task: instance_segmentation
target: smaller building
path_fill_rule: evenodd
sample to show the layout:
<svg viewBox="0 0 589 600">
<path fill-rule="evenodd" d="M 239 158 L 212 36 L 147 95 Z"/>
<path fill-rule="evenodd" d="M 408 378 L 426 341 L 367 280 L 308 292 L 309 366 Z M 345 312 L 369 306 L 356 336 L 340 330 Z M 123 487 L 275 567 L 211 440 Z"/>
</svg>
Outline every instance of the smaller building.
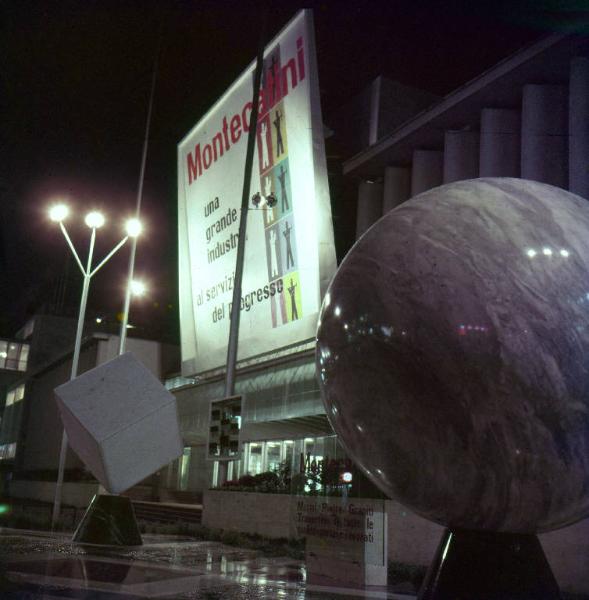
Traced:
<svg viewBox="0 0 589 600">
<path fill-rule="evenodd" d="M 53 391 L 59 385 L 70 380 L 76 322 L 72 319 L 39 315 L 19 332 L 20 340 L 8 344 L 20 346 L 20 357 L 29 353 L 28 367 L 6 385 L 3 395 L 4 410 L 0 424 L 0 469 L 11 496 L 52 502 L 54 493 L 63 428 Z M 177 369 L 179 361 L 178 347 L 153 341 L 128 337 L 125 348 L 131 352 L 153 373 L 160 379 Z M 79 375 L 118 356 L 119 335 L 104 333 L 88 333 L 82 340 L 78 371 Z M 81 484 L 64 489 L 64 503 L 83 505 L 96 489 L 97 483 L 74 452 L 68 449 L 64 481 Z M 85 491 L 80 494 L 80 487 L 85 487 Z"/>
<path fill-rule="evenodd" d="M 0 473 L 3 469 L 2 465 L 5 460 L 14 458 L 16 449 L 15 443 L 2 438 L 1 434 L 2 428 L 9 428 L 14 420 L 18 419 L 19 403 L 24 393 L 24 384 L 16 384 L 26 372 L 29 362 L 29 354 L 30 344 L 19 339 L 0 339 Z"/>
</svg>

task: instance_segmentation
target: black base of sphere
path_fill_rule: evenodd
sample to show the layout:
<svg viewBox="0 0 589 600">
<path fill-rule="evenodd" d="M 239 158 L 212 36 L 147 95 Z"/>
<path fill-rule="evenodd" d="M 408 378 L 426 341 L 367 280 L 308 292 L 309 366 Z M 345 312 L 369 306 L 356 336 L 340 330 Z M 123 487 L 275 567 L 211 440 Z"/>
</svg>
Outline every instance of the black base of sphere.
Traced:
<svg viewBox="0 0 589 600">
<path fill-rule="evenodd" d="M 131 500 L 127 497 L 112 495 L 95 495 L 73 536 L 73 541 L 77 543 L 113 546 L 137 546 L 142 545 L 142 541 Z"/>
<path fill-rule="evenodd" d="M 561 600 L 559 589 L 536 534 L 518 534 L 446 529 L 418 596 L 420 600 Z"/>
</svg>

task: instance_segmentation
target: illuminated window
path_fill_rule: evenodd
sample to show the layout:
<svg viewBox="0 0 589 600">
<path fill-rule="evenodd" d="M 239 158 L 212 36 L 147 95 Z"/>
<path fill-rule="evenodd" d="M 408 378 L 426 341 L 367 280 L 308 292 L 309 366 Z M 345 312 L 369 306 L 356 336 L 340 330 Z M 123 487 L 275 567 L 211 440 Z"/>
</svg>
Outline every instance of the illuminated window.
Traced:
<svg viewBox="0 0 589 600">
<path fill-rule="evenodd" d="M 15 393 L 15 402 L 17 402 L 23 399 L 24 398 L 25 390 L 25 384 L 21 384 L 16 388 Z"/>
<path fill-rule="evenodd" d="M 15 457 L 16 451 L 16 443 L 6 444 L 0 445 L 0 460 L 11 459 Z"/>
<path fill-rule="evenodd" d="M 178 479 L 178 489 L 184 491 L 188 489 L 189 466 L 190 466 L 191 447 L 185 447 L 183 451 L 183 455 L 179 458 Z"/>
<path fill-rule="evenodd" d="M 322 489 L 322 485 L 317 475 L 312 475 L 324 457 L 323 454 L 323 444 L 318 440 L 314 438 L 305 438 L 304 441 L 305 467 L 309 478 L 304 488 L 306 492 L 315 491 L 319 491 Z"/>
<path fill-rule="evenodd" d="M 251 442 L 243 444 L 243 461 L 234 461 L 233 476 L 229 478 L 237 479 L 241 473 L 248 473 L 252 475 L 263 472 L 270 471 L 278 471 L 284 461 L 292 469 L 295 452 L 295 442 L 292 440 L 273 440 L 264 442 Z"/>
<path fill-rule="evenodd" d="M 294 441 L 290 440 L 286 440 L 284 443 L 284 460 L 287 466 L 292 468 L 292 465 L 294 457 Z"/>
<path fill-rule="evenodd" d="M 6 397 L 6 401 L 5 405 L 6 407 L 10 406 L 14 403 L 16 394 L 16 389 L 11 389 L 13 390 L 9 390 Z"/>
<path fill-rule="evenodd" d="M 25 344 L 23 344 L 21 348 L 21 350 L 19 358 L 18 370 L 21 371 L 26 371 L 27 367 L 29 350 L 29 345 Z"/>
<path fill-rule="evenodd" d="M 22 400 L 24 398 L 25 388 L 25 384 L 22 384 L 8 391 L 6 398 L 6 402 L 5 406 L 9 406 L 17 402 Z"/>
<path fill-rule="evenodd" d="M 240 478 L 241 472 L 241 460 L 236 460 L 234 461 L 230 461 L 228 465 L 228 471 L 227 480 L 236 480 Z"/>
<path fill-rule="evenodd" d="M 29 344 L 21 344 L 16 342 L 12 342 L 4 340 L 0 340 L 0 369 L 25 371 L 27 367 L 29 348 Z"/>
<path fill-rule="evenodd" d="M 6 368 L 16 370 L 18 366 L 18 363 L 20 351 L 20 344 L 14 343 L 9 343 L 8 346 L 6 361 Z"/>
<path fill-rule="evenodd" d="M 263 443 L 249 443 L 249 452 L 247 468 L 247 472 L 252 475 L 258 474 L 263 471 Z"/>
<path fill-rule="evenodd" d="M 214 461 L 213 463 L 212 484 L 213 487 L 217 487 L 219 484 L 219 461 Z"/>
<path fill-rule="evenodd" d="M 282 442 L 267 442 L 266 447 L 267 454 L 266 455 L 266 464 L 264 470 L 269 471 L 277 471 L 279 470 L 282 458 Z"/>
</svg>

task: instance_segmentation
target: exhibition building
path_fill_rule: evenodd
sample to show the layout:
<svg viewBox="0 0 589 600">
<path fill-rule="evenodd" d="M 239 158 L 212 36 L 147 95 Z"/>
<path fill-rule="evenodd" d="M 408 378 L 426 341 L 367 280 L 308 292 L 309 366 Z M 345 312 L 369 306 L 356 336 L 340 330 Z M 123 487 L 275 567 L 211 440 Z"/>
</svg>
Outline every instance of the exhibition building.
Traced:
<svg viewBox="0 0 589 600">
<path fill-rule="evenodd" d="M 336 464 L 335 493 L 375 498 L 379 493 L 349 460 L 328 419 L 316 375 L 315 328 L 328 283 L 335 272 L 336 247 L 340 264 L 352 244 L 386 213 L 421 193 L 444 184 L 483 177 L 521 178 L 546 183 L 589 199 L 589 53 L 586 39 L 574 35 L 554 34 L 532 43 L 441 99 L 379 76 L 363 93 L 351 100 L 323 126 L 317 95 L 312 37 L 298 21 L 268 46 L 264 67 L 267 74 L 251 194 L 276 195 L 276 206 L 249 210 L 237 373 L 234 392 L 241 404 L 226 419 L 240 435 L 225 435 L 225 444 L 234 451 L 221 456 L 224 439 L 212 417 L 215 403 L 226 396 L 224 364 L 229 333 L 227 305 L 232 296 L 220 286 L 234 277 L 235 253 L 230 250 L 210 267 L 206 229 L 241 198 L 239 168 L 232 165 L 216 180 L 214 169 L 228 159 L 228 153 L 195 180 L 191 174 L 194 152 L 210 141 L 210 131 L 223 131 L 224 116 L 238 113 L 248 100 L 240 79 L 178 145 L 182 375 L 166 381 L 177 400 L 185 446 L 183 458 L 166 468 L 165 485 L 204 497 L 205 524 L 286 536 L 290 530 L 275 523 L 278 514 L 289 510 L 268 504 L 264 517 L 255 518 L 255 500 L 246 495 L 221 507 L 220 495 L 212 498 L 208 489 L 239 485 L 241 476 L 283 471 L 303 477 L 302 491 L 318 492 L 316 472 L 328 464 Z M 387 499 L 389 558 L 405 563 L 428 564 L 439 542 L 442 529 Z M 585 590 L 586 520 L 540 537 L 557 579 L 566 589 Z M 298 82 L 286 98 L 271 90 L 273 79 L 293 76 L 282 66 L 304 54 L 305 65 L 297 67 Z M 324 162 L 323 145 L 351 150 L 341 165 Z M 544 246 L 524 249 L 529 255 L 551 255 L 563 249 Z M 464 321 L 460 334 L 479 335 L 481 323 Z M 265 296 L 265 286 L 280 281 L 282 291 Z M 210 201 L 220 202 L 224 211 L 206 213 Z"/>
<path fill-rule="evenodd" d="M 382 322 L 376 335 L 362 312 L 348 317 L 334 304 L 326 317 L 321 308 L 330 304 L 330 284 L 352 247 L 383 217 L 407 201 L 438 186 L 481 178 L 517 178 L 548 184 L 589 200 L 589 42 L 578 34 L 558 33 L 539 39 L 441 98 L 380 76 L 326 118 L 322 115 L 312 14 L 303 9 L 267 45 L 262 59 L 250 65 L 177 145 L 180 361 L 176 347 L 150 340 L 129 339 L 128 347 L 175 397 L 183 446 L 182 456 L 125 493 L 134 499 L 202 505 L 204 525 L 278 537 L 292 537 L 292 495 L 326 495 L 380 502 L 379 543 L 381 561 L 428 565 L 440 540 L 442 519 L 425 520 L 386 496 L 371 482 L 379 479 L 354 461 L 336 431 L 338 403 L 330 403 L 327 415 L 319 379 L 334 360 L 329 344 L 317 348 L 317 332 L 327 318 L 336 319 L 343 339 L 352 340 L 352 329 L 360 336 L 392 336 L 392 325 Z M 74 332 L 72 321 L 39 315 L 11 340 L 0 340 L 0 390 L 6 399 L 0 427 L 0 475 L 14 497 L 52 501 L 62 427 L 52 390 L 68 379 L 73 353 L 68 343 Z M 561 588 L 589 594 L 586 573 L 589 520 L 555 530 L 536 529 Z M 80 374 L 117 356 L 118 336 L 88 328 L 81 347 Z M 65 464 L 71 476 L 63 503 L 84 507 L 97 490 L 97 483 L 72 452 Z M 521 248 L 528 258 L 569 257 L 570 249 L 542 241 Z M 466 316 L 457 333 L 470 339 L 486 332 L 486 324 Z M 254 135 L 250 188 L 244 191 L 244 169 L 250 129 Z M 373 442 L 357 419 L 353 439 Z M 261 77 L 259 97 L 252 100 L 252 81 L 255 70 Z M 376 407 L 366 400 L 359 414 L 372 412 Z M 249 492 L 269 492 L 265 503 Z M 361 289 L 357 294 L 374 295 L 374 289 Z M 238 341 L 234 356 L 230 340 Z M 578 302 L 589 302 L 589 291 Z"/>
<path fill-rule="evenodd" d="M 553 34 L 511 56 L 441 100 L 379 77 L 366 91 L 348 104 L 355 112 L 336 119 L 342 128 L 329 133 L 360 150 L 343 163 L 343 184 L 334 167 L 330 180 L 345 191 L 331 201 L 334 213 L 351 204 L 351 195 L 356 206 L 356 240 L 385 213 L 421 192 L 446 183 L 480 177 L 519 177 L 544 182 L 589 198 L 589 172 L 585 167 L 589 153 L 589 133 L 584 125 L 589 120 L 589 61 L 586 40 L 571 35 Z M 229 461 L 227 478 L 231 481 L 246 473 L 253 474 L 273 470 L 286 461 L 294 473 L 313 460 L 345 457 L 326 416 L 316 379 L 314 333 L 311 327 L 306 335 L 252 356 L 249 338 L 257 328 L 261 334 L 277 329 L 271 321 L 266 325 L 250 324 L 243 343 L 247 348 L 239 361 L 235 393 L 242 396 L 241 431 L 242 452 L 240 460 Z M 185 444 L 184 457 L 167 472 L 168 486 L 200 492 L 218 484 L 218 463 L 208 453 L 210 402 L 224 397 L 224 372 L 219 361 L 215 368 L 207 368 L 207 360 L 186 360 L 186 330 L 194 331 L 194 313 L 188 308 L 181 313 L 183 337 L 183 376 L 168 380 L 167 385 L 176 396 Z M 259 231 L 252 224 L 247 243 L 254 245 L 256 235 L 263 247 L 254 249 L 246 260 L 246 275 L 257 266 L 267 279 L 272 275 L 264 246 L 269 238 L 266 217 L 251 210 L 249 220 L 258 219 Z M 329 232 L 312 235 L 306 210 L 298 218 L 295 205 L 293 228 L 305 229 L 304 247 L 332 244 Z M 195 146 L 194 131 L 179 147 L 179 179 L 181 208 L 188 178 L 182 149 Z M 189 270 L 200 280 L 192 282 L 194 288 L 206 288 L 209 284 L 202 269 L 194 269 L 186 255 L 180 267 L 181 283 Z M 272 223 L 282 223 L 280 181 L 274 176 L 271 189 L 277 191 L 279 205 Z M 301 177 L 290 179 L 294 204 L 299 201 L 296 193 Z M 286 260 L 286 250 L 278 248 L 278 258 Z M 226 343 L 226 331 L 213 347 Z M 221 192 L 205 192 L 209 196 L 221 196 Z M 294 270 L 284 262 L 284 273 Z M 314 310 L 323 299 L 316 296 Z M 288 142 L 294 133 L 287 127 Z M 333 274 L 333 262 L 325 276 Z M 188 255 L 188 245 L 179 249 Z M 288 116 L 288 103 L 283 111 Z M 349 139 L 353 127 L 354 139 Z"/>
</svg>

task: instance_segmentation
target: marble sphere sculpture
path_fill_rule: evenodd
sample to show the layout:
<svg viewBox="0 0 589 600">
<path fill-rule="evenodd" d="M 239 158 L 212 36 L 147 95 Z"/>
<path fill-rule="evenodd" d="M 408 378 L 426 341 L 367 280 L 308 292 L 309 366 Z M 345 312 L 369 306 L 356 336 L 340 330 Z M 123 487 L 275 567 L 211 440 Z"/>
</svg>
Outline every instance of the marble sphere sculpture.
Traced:
<svg viewBox="0 0 589 600">
<path fill-rule="evenodd" d="M 529 533 L 549 531 L 589 516 L 589 202 L 554 186 L 519 179 L 490 178 L 457 182 L 428 191 L 398 207 L 374 224 L 348 253 L 325 296 L 318 329 L 317 368 L 327 415 L 348 452 L 381 490 L 425 518 L 453 528 Z"/>
</svg>

